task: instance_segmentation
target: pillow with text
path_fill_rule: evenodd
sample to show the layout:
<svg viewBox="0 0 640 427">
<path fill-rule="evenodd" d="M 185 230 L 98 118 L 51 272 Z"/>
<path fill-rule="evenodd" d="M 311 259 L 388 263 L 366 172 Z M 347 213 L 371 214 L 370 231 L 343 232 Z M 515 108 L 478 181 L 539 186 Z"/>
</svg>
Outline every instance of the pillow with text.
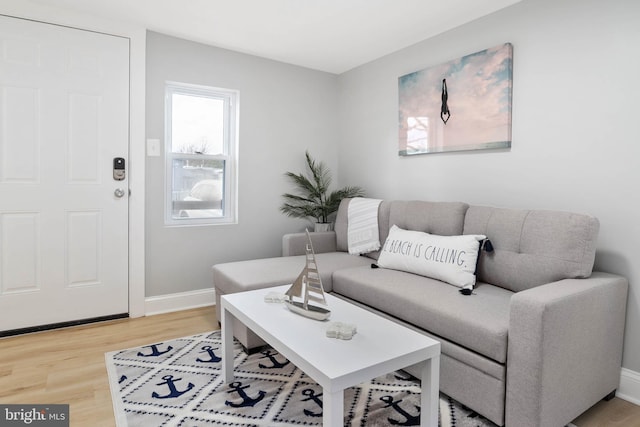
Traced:
<svg viewBox="0 0 640 427">
<path fill-rule="evenodd" d="M 480 242 L 487 237 L 483 235 L 469 235 L 443 236 L 414 231 L 405 230 L 393 225 L 382 249 L 378 261 L 378 267 L 399 270 L 440 280 L 458 287 L 470 289 L 474 287 L 476 280 L 475 272 L 477 259 L 480 249 Z"/>
</svg>

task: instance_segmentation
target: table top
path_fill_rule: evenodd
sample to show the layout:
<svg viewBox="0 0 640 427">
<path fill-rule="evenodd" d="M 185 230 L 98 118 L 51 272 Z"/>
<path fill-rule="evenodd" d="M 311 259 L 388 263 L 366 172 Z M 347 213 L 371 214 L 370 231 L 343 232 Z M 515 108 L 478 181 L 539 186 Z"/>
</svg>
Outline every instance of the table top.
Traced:
<svg viewBox="0 0 640 427">
<path fill-rule="evenodd" d="M 293 313 L 282 303 L 266 303 L 263 297 L 270 292 L 284 293 L 289 286 L 284 286 L 230 294 L 222 296 L 222 306 L 321 385 L 330 388 L 345 388 L 386 373 L 409 366 L 440 354 L 440 342 L 332 295 L 325 294 L 331 314 L 329 321 L 318 321 Z M 326 331 L 331 321 L 356 324 L 357 332 L 350 341 L 326 337 Z"/>
</svg>

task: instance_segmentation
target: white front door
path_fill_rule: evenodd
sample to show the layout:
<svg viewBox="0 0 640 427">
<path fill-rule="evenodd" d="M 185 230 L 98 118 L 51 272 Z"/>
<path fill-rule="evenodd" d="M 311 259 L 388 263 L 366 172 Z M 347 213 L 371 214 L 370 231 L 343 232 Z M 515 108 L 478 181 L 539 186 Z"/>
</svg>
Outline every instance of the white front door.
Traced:
<svg viewBox="0 0 640 427">
<path fill-rule="evenodd" d="M 114 158 L 123 158 L 128 176 L 129 119 L 129 39 L 15 18 L 0 16 L 0 331 L 4 331 L 119 314 L 128 313 L 128 177 L 121 181 L 114 180 L 113 168 Z"/>
</svg>

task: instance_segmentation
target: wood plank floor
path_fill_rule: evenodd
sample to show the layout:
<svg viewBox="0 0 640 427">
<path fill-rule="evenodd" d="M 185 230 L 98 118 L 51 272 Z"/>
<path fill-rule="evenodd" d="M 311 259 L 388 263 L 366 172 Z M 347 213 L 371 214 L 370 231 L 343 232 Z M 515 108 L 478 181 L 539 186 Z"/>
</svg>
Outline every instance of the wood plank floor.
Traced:
<svg viewBox="0 0 640 427">
<path fill-rule="evenodd" d="M 115 425 L 111 397 L 103 353 L 218 329 L 214 307 L 196 309 L 135 319 L 124 319 L 102 323 L 0 339 L 0 404 L 70 404 L 71 426 L 110 427 Z M 640 407 L 616 398 L 609 402 L 600 402 L 576 420 L 574 424 L 579 427 L 640 427 Z"/>
</svg>

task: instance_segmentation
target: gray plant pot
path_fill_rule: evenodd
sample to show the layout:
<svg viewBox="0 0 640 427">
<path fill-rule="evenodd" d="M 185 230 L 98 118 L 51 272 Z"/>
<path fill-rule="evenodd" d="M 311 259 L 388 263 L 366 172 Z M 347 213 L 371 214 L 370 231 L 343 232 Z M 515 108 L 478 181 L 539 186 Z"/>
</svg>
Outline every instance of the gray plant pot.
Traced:
<svg viewBox="0 0 640 427">
<path fill-rule="evenodd" d="M 314 226 L 314 232 L 320 232 L 333 231 L 333 226 L 335 225 L 331 222 L 332 223 L 315 223 Z"/>
</svg>

